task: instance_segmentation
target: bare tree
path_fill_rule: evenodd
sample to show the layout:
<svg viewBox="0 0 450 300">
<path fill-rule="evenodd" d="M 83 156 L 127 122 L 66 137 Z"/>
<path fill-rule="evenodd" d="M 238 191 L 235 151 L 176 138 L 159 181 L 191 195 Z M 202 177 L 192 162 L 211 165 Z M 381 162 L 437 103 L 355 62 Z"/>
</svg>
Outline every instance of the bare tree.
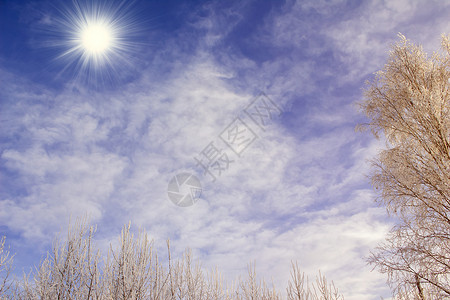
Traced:
<svg viewBox="0 0 450 300">
<path fill-rule="evenodd" d="M 329 300 L 344 300 L 344 296 L 340 294 L 338 290 L 335 286 L 333 282 L 329 284 L 325 276 L 320 273 L 316 278 L 315 284 L 313 283 L 310 284 L 308 279 L 305 274 L 301 272 L 297 262 L 294 264 L 292 261 L 291 270 L 291 279 L 288 283 L 287 294 L 289 300 L 323 300 L 321 299 Z"/>
<path fill-rule="evenodd" d="M 140 232 L 136 240 L 130 230 L 130 223 L 122 229 L 119 246 L 116 251 L 111 249 L 108 254 L 107 261 L 103 276 L 103 289 L 106 294 L 106 299 L 133 299 L 156 298 L 157 295 L 153 295 L 152 282 L 158 282 L 162 279 L 155 276 L 159 274 L 160 269 L 152 269 L 153 257 L 152 246 L 145 233 Z"/>
<path fill-rule="evenodd" d="M 229 300 L 233 299 L 240 300 L 278 300 L 282 297 L 274 288 L 267 285 L 264 280 L 257 280 L 255 265 L 249 265 L 247 280 L 238 279 L 237 284 L 227 285 L 217 270 L 205 271 L 198 262 L 193 261 L 191 252 L 188 248 L 180 259 L 173 261 L 169 241 L 167 241 L 168 259 L 166 264 L 161 263 L 145 231 L 140 230 L 136 236 L 131 232 L 131 224 L 124 226 L 121 232 L 118 245 L 114 250 L 111 246 L 104 261 L 99 261 L 102 257 L 93 240 L 95 228 L 88 225 L 87 220 L 83 219 L 70 226 L 65 241 L 56 239 L 52 249 L 34 272 L 24 276 L 23 281 L 14 285 L 8 278 L 11 267 L 12 258 L 8 252 L 4 250 L 5 239 L 3 238 L 0 244 L 0 299 L 44 299 L 85 299 L 108 300 L 125 299 L 130 300 L 153 299 L 173 299 L 193 300 L 200 299 Z M 289 282 L 288 300 L 317 300 L 321 299 L 334 300 L 344 299 L 338 293 L 333 284 L 329 285 L 323 276 L 319 275 L 316 284 L 310 285 L 300 272 L 297 264 L 292 264 L 292 277 L 293 283 Z"/>
<path fill-rule="evenodd" d="M 102 297 L 102 292 L 99 288 L 100 273 L 99 264 L 100 255 L 93 245 L 93 235 L 95 231 L 94 227 L 88 226 L 86 220 L 77 220 L 74 226 L 69 226 L 67 237 L 65 242 L 55 239 L 52 250 L 43 261 L 33 277 L 31 283 L 25 276 L 22 297 L 26 299 L 99 299 Z"/>
<path fill-rule="evenodd" d="M 10 280 L 10 276 L 12 269 L 13 256 L 10 253 L 6 248 L 5 243 L 6 237 L 3 236 L 0 240 L 0 299 L 3 299 L 8 293 L 11 289 L 13 285 Z"/>
<path fill-rule="evenodd" d="M 420 299 L 450 297 L 450 147 L 449 140 L 450 128 L 449 101 L 450 43 L 448 37 L 442 36 L 442 52 L 427 56 L 421 47 L 410 43 L 404 36 L 399 35 L 400 39 L 392 48 L 388 61 L 383 70 L 377 73 L 375 79 L 368 83 L 362 109 L 370 119 L 368 126 L 376 137 L 384 135 L 387 142 L 386 149 L 382 151 L 374 162 L 374 171 L 372 175 L 372 182 L 375 188 L 380 191 L 379 202 L 387 207 L 388 213 L 396 217 L 396 225 L 389 234 L 385 243 L 379 246 L 369 259 L 370 263 L 387 275 L 397 297 L 404 299 Z"/>
</svg>

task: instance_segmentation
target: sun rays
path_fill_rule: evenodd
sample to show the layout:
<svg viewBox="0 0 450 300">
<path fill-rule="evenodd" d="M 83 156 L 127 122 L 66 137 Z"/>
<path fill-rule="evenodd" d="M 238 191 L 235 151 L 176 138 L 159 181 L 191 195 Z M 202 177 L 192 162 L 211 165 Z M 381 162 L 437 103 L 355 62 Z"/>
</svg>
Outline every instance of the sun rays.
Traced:
<svg viewBox="0 0 450 300">
<path fill-rule="evenodd" d="M 121 72 L 131 65 L 130 60 L 138 50 L 139 46 L 143 42 L 138 38 L 139 32 L 139 22 L 133 7 L 134 1 L 112 1 L 102 0 L 98 1 L 74 0 L 70 4 L 57 8 L 57 13 L 49 24 L 51 33 L 48 45 L 57 48 L 55 60 L 63 65 L 62 72 L 70 74 L 88 84 L 99 84 L 113 81 L 126 72 Z"/>
</svg>

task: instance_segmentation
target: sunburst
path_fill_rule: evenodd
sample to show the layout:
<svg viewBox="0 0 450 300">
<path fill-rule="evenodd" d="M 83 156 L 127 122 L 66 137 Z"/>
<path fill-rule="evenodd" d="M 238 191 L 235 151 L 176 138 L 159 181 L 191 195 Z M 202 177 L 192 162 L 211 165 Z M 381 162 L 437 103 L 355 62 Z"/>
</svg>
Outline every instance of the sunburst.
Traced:
<svg viewBox="0 0 450 300">
<path fill-rule="evenodd" d="M 84 48 L 84 51 L 90 55 L 100 55 L 111 49 L 114 44 L 115 37 L 112 33 L 112 31 L 109 24 L 103 24 L 102 22 L 94 23 L 90 22 L 83 30 L 80 35 L 80 42 Z"/>
<path fill-rule="evenodd" d="M 97 84 L 101 81 L 116 79 L 119 74 L 130 65 L 130 58 L 137 52 L 137 48 L 141 43 L 139 39 L 139 23 L 134 13 L 133 1 L 94 0 L 73 0 L 69 6 L 58 7 L 57 14 L 48 25 L 52 27 L 52 32 L 50 45 L 58 48 L 57 60 L 64 63 L 64 71 L 72 72 L 75 77 L 86 80 L 90 84 Z"/>
</svg>

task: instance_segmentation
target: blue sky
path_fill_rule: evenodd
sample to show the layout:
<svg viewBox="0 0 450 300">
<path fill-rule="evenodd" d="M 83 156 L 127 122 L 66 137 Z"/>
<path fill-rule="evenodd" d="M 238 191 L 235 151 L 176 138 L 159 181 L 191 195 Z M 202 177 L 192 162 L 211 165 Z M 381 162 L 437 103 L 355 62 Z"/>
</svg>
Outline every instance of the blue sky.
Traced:
<svg viewBox="0 0 450 300">
<path fill-rule="evenodd" d="M 319 269 L 336 284 L 348 299 L 373 299 L 390 295 L 384 276 L 370 270 L 363 259 L 383 238 L 391 224 L 383 209 L 374 204 L 375 196 L 366 176 L 370 169 L 369 161 L 385 144 L 372 138 L 369 133 L 355 133 L 354 127 L 365 120 L 354 105 L 361 100 L 364 82 L 384 65 L 390 45 L 400 32 L 413 41 L 422 44 L 428 53 L 438 48 L 441 34 L 449 32 L 450 1 L 145 1 L 125 2 L 123 8 L 112 14 L 120 26 L 123 45 L 108 64 L 79 68 L 77 55 L 62 55 L 68 48 L 68 31 L 73 30 L 67 16 L 74 13 L 72 1 L 22 1 L 2 0 L 0 4 L 0 111 L 0 230 L 16 254 L 17 273 L 37 264 L 57 233 L 67 227 L 68 219 L 87 214 L 98 227 L 97 242 L 104 249 L 117 237 L 122 225 L 131 220 L 135 228 L 144 227 L 163 254 L 165 239 L 170 238 L 176 256 L 189 246 L 205 268 L 217 266 L 229 281 L 245 274 L 248 263 L 256 261 L 256 272 L 282 290 L 286 287 L 291 260 L 297 260 L 307 274 L 314 276 Z M 192 206 L 183 208 L 172 204 L 167 195 L 168 183 L 173 176 L 184 171 L 197 175 L 203 187 L 201 198 Z M 257 138 L 238 156 L 227 148 L 219 136 L 239 116 L 253 128 Z M 194 161 L 211 141 L 234 161 L 213 181 Z M 263 129 L 250 122 L 244 110 L 262 91 L 283 111 L 271 119 Z M 79 0 L 80 5 L 91 4 L 110 12 L 120 5 L 121 1 L 104 2 Z"/>
</svg>

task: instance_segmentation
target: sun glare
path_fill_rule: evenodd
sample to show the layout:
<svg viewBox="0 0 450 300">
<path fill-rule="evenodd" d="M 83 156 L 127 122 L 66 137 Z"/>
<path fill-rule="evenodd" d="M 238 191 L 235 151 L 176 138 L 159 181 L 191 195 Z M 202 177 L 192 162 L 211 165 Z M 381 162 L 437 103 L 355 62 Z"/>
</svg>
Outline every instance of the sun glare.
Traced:
<svg viewBox="0 0 450 300">
<path fill-rule="evenodd" d="M 65 63 L 66 67 L 62 71 L 72 72 L 74 77 L 95 85 L 100 81 L 110 81 L 127 74 L 128 68 L 137 50 L 142 31 L 141 27 L 142 23 L 136 16 L 136 10 L 134 6 L 135 1 L 109 0 L 72 0 L 69 5 L 63 5 L 56 11 L 58 12 L 53 20 L 50 39 L 47 44 L 58 48 L 59 52 L 55 59 Z"/>
<path fill-rule="evenodd" d="M 86 51 L 92 54 L 100 54 L 109 49 L 111 45 L 114 38 L 112 34 L 111 30 L 107 25 L 101 24 L 89 24 L 81 33 L 81 42 L 85 50 Z"/>
</svg>

